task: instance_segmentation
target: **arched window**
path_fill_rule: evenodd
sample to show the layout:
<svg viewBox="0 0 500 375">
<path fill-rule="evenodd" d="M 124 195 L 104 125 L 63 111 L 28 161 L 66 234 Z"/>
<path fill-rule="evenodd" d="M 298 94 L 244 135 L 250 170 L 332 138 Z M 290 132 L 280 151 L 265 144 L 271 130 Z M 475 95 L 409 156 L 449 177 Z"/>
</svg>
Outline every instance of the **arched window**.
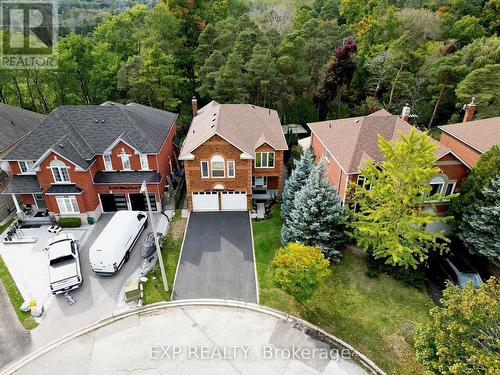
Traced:
<svg viewBox="0 0 500 375">
<path fill-rule="evenodd" d="M 447 180 L 446 176 L 441 174 L 432 178 L 430 182 L 431 190 L 429 194 L 431 196 L 437 194 L 442 194 L 444 193 L 443 189 L 447 182 Z"/>
<path fill-rule="evenodd" d="M 211 172 L 212 178 L 224 178 L 225 174 L 224 166 L 225 162 L 223 157 L 219 155 L 216 155 L 211 158 Z"/>
<path fill-rule="evenodd" d="M 58 183 L 66 182 L 70 182 L 70 176 L 69 178 L 68 167 L 61 160 L 55 159 L 51 161 L 50 166 L 54 178 L 54 182 Z"/>
</svg>

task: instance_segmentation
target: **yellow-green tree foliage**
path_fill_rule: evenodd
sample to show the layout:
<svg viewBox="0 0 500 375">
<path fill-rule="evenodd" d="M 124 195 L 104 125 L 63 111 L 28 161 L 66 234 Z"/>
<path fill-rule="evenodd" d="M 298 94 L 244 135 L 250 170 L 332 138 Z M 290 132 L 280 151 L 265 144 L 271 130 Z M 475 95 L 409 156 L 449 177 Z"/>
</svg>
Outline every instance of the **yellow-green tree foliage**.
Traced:
<svg viewBox="0 0 500 375">
<path fill-rule="evenodd" d="M 324 256 L 319 247 L 313 247 L 295 243 L 291 243 L 284 247 L 278 249 L 274 258 L 272 264 L 274 270 L 273 277 L 275 284 L 289 294 L 293 296 L 299 301 L 304 301 L 310 298 L 314 292 L 318 289 L 323 281 L 330 275 L 329 262 Z"/>
<path fill-rule="evenodd" d="M 435 307 L 430 311 L 431 321 L 427 324 L 421 324 L 418 328 L 415 337 L 415 346 L 418 360 L 422 362 L 427 368 L 426 374 L 454 375 L 485 374 L 496 375 L 500 373 L 500 287 L 496 279 L 492 278 L 476 290 L 470 283 L 462 290 L 456 285 L 450 284 L 444 292 L 442 300 L 443 307 Z"/>
<path fill-rule="evenodd" d="M 435 152 L 437 147 L 426 133 L 421 133 L 413 130 L 408 134 L 400 133 L 400 140 L 394 143 L 379 136 L 379 147 L 385 158 L 380 165 L 371 161 L 360 171 L 365 180 L 363 186 L 355 186 L 354 200 L 360 210 L 353 213 L 353 220 L 351 224 L 353 231 L 352 235 L 365 250 L 371 252 L 375 258 L 385 259 L 387 264 L 406 267 L 415 267 L 426 259 L 430 250 L 445 250 L 445 242 L 449 242 L 442 231 L 434 232 L 426 230 L 426 226 L 434 222 L 443 221 L 443 217 L 437 216 L 430 203 L 446 198 L 439 194 L 429 195 L 431 191 L 430 180 L 439 173 L 439 169 L 432 165 L 436 158 Z"/>
</svg>

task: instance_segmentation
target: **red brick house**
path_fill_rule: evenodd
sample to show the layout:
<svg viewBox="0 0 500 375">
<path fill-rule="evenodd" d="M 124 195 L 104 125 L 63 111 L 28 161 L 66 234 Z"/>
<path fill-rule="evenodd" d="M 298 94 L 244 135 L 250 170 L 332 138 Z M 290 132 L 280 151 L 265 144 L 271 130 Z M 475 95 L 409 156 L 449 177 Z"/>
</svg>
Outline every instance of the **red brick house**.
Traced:
<svg viewBox="0 0 500 375">
<path fill-rule="evenodd" d="M 382 135 L 385 139 L 397 141 L 399 132 L 409 133 L 414 127 L 399 117 L 391 114 L 383 109 L 367 116 L 326 121 L 308 124 L 312 132 L 311 139 L 311 145 L 316 159 L 325 158 L 327 166 L 326 175 L 331 184 L 336 188 L 340 198 L 345 203 L 349 203 L 348 183 L 363 184 L 363 178 L 360 174 L 360 170 L 368 160 L 380 162 L 383 156 L 378 147 L 378 135 Z M 462 181 L 468 172 L 468 166 L 453 151 L 433 140 L 439 148 L 436 152 L 436 159 L 434 163 L 442 171 L 429 182 L 433 188 L 433 193 L 440 192 L 444 194 L 451 194 L 459 189 Z M 447 210 L 448 202 L 441 202 L 435 206 L 438 212 L 443 212 Z"/>
<path fill-rule="evenodd" d="M 283 189 L 284 153 L 288 148 L 277 112 L 273 110 L 248 104 L 222 104 L 212 101 L 198 111 L 195 98 L 193 104 L 193 120 L 180 153 L 179 159 L 183 160 L 186 179 L 188 206 L 191 211 L 245 211 L 251 208 L 252 200 L 268 200 Z"/>
<path fill-rule="evenodd" d="M 442 131 L 440 143 L 449 148 L 469 166 L 474 167 L 482 154 L 495 145 L 500 145 L 500 117 L 491 118 L 473 121 L 472 120 L 476 105 L 473 103 L 466 105 L 466 112 L 462 123 L 440 126 L 439 127 Z"/>
<path fill-rule="evenodd" d="M 174 144 L 176 114 L 133 103 L 126 105 L 108 102 L 98 106 L 61 106 L 53 111 L 3 158 L 10 166 L 13 176 L 9 185 L 3 194 L 10 194 L 16 199 L 17 211 L 21 212 L 21 205 L 17 202 L 16 195 L 23 205 L 32 205 L 36 211 L 47 211 L 54 216 L 80 216 L 84 218 L 91 216 L 98 219 L 102 212 L 111 212 L 119 210 L 142 210 L 146 208 L 146 199 L 140 192 L 141 182 L 146 181 L 153 209 L 161 209 L 161 199 L 170 182 L 175 155 L 177 151 Z"/>
</svg>

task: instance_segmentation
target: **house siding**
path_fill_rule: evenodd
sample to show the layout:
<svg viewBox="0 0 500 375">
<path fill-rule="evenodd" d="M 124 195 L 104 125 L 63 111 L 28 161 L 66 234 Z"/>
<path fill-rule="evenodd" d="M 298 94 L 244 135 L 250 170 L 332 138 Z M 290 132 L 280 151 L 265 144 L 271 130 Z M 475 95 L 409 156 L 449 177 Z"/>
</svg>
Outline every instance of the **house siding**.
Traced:
<svg viewBox="0 0 500 375">
<path fill-rule="evenodd" d="M 80 171 L 68 160 L 51 151 L 40 164 L 39 169 L 36 175 L 41 188 L 46 191 L 55 183 L 49 164 L 55 159 L 62 161 L 66 165 L 70 179 L 70 183 L 74 184 L 84 191 L 76 197 L 82 218 L 91 215 L 97 220 L 102 212 L 101 203 L 97 194 L 124 193 L 129 208 L 130 204 L 129 193 L 139 193 L 141 184 L 114 184 L 96 185 L 92 182 L 97 172 L 105 170 L 102 155 L 96 155 L 93 162 L 87 170 Z M 172 172 L 168 160 L 174 158 L 174 153 L 178 154 L 178 149 L 172 144 L 176 133 L 176 127 L 174 122 L 158 154 L 148 154 L 149 170 L 157 170 L 161 176 L 161 181 L 157 184 L 147 184 L 148 191 L 155 194 L 155 200 L 160 207 L 161 199 L 168 175 Z M 111 149 L 111 158 L 114 172 L 123 170 L 122 162 L 119 154 L 124 151 L 130 155 L 131 170 L 141 171 L 140 157 L 132 147 L 120 141 Z M 61 215 L 55 195 L 43 195 L 49 211 L 57 217 Z M 35 204 L 32 194 L 20 194 L 20 200 L 25 204 Z M 10 160 L 9 165 L 13 174 L 21 174 L 18 163 Z"/>
<path fill-rule="evenodd" d="M 481 155 L 481 153 L 473 148 L 447 133 L 443 132 L 440 139 L 441 144 L 442 144 L 450 149 L 459 157 L 471 167 L 475 166 Z"/>
<path fill-rule="evenodd" d="M 184 161 L 184 166 L 186 178 L 188 208 L 192 211 L 192 193 L 211 190 L 218 184 L 222 184 L 226 190 L 228 189 L 247 192 L 247 201 L 250 206 L 251 193 L 252 160 L 247 160 L 239 159 L 242 151 L 237 148 L 219 136 L 214 135 L 191 153 L 195 156 L 194 160 L 188 160 Z M 207 161 L 210 165 L 210 160 L 214 155 L 219 155 L 223 157 L 226 163 L 230 160 L 235 160 L 235 178 L 201 178 L 201 161 Z M 209 169 L 209 175 L 211 174 Z"/>
</svg>

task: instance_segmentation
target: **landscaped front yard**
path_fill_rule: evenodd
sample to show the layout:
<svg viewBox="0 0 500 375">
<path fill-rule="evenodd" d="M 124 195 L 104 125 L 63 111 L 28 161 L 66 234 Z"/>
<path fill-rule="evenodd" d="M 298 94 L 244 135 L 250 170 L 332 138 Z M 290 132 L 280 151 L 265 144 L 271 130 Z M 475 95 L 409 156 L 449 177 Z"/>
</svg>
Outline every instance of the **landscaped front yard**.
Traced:
<svg viewBox="0 0 500 375">
<path fill-rule="evenodd" d="M 163 240 L 162 250 L 162 254 L 167 276 L 169 288 L 169 292 L 164 292 L 160 268 L 158 264 L 146 275 L 148 279 L 144 287 L 144 303 L 149 304 L 164 301 L 169 301 L 171 298 L 171 293 L 176 270 L 179 259 L 186 223 L 187 220 L 181 218 L 181 209 L 177 209 L 170 225 L 168 231 Z"/>
<path fill-rule="evenodd" d="M 423 372 L 423 368 L 416 361 L 411 342 L 412 323 L 425 321 L 429 310 L 433 305 L 427 294 L 384 275 L 376 279 L 368 278 L 365 274 L 366 268 L 364 258 L 349 251 L 344 252 L 344 258 L 339 264 L 331 266 L 332 274 L 324 285 L 305 303 L 301 303 L 273 285 L 271 263 L 275 251 L 280 245 L 281 220 L 278 204 L 273 209 L 273 217 L 267 220 L 253 223 L 257 270 L 260 290 L 260 303 L 302 318 L 318 326 L 345 341 L 367 356 L 389 374 L 417 374 Z"/>
</svg>

